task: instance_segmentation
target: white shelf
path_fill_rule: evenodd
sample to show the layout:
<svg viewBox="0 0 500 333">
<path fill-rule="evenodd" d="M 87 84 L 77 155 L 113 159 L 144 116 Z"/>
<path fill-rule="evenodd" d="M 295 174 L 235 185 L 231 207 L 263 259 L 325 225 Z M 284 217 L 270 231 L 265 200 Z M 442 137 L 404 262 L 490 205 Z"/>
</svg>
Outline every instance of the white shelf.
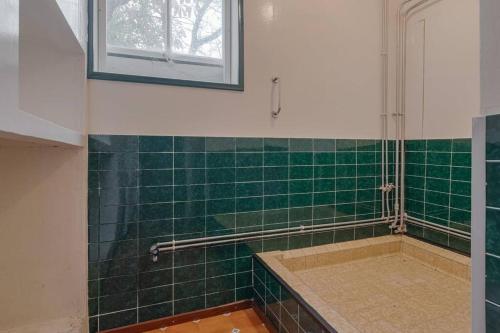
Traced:
<svg viewBox="0 0 500 333">
<path fill-rule="evenodd" d="M 7 96 L 0 95 L 8 101 L 4 105 L 0 104 L 0 138 L 16 141 L 45 145 L 81 146 L 85 145 L 86 111 L 86 90 L 85 51 L 66 18 L 56 0 L 19 0 L 19 9 L 12 5 L 0 12 L 0 21 L 6 17 L 11 19 L 10 26 L 16 25 L 16 18 L 18 29 L 15 40 L 2 41 L 2 30 L 8 27 L 0 25 L 0 46 L 5 45 L 14 48 L 7 59 L 0 58 L 0 87 L 7 87 L 11 90 Z M 10 71 L 6 73 L 2 72 L 6 67 Z"/>
<path fill-rule="evenodd" d="M 85 137 L 82 133 L 63 127 L 44 119 L 35 116 L 29 113 L 21 111 L 17 111 L 7 115 L 1 115 L 0 120 L 0 138 L 17 141 L 27 142 L 44 145 L 62 145 L 82 147 L 85 143 Z"/>
</svg>

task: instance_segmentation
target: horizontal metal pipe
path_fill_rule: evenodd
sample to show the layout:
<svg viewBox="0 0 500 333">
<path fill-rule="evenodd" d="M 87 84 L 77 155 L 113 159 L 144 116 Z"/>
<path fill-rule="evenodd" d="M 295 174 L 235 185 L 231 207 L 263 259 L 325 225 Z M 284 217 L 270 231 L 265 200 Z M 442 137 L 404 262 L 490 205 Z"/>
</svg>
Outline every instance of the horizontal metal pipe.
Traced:
<svg viewBox="0 0 500 333">
<path fill-rule="evenodd" d="M 329 231 L 345 229 L 353 227 L 359 227 L 383 224 L 388 224 L 387 219 L 373 219 L 354 222 L 328 224 L 317 226 L 308 226 L 255 232 L 243 233 L 225 236 L 223 240 L 222 237 L 210 237 L 200 238 L 187 241 L 177 242 L 176 241 L 161 243 L 152 246 L 150 251 L 154 260 L 162 252 L 174 251 L 175 250 L 190 248 L 213 245 L 217 245 L 240 241 L 245 241 L 257 239 L 262 239 L 275 237 L 309 233 L 321 231 Z"/>
<path fill-rule="evenodd" d="M 471 233 L 454 229 L 449 227 L 443 226 L 416 218 L 412 217 L 407 217 L 406 219 L 408 223 L 419 225 L 425 227 L 436 230 L 444 232 L 458 237 L 470 240 L 471 238 Z"/>
<path fill-rule="evenodd" d="M 356 224 L 368 222 L 379 221 L 385 220 L 381 218 L 373 219 L 336 223 L 332 223 L 317 225 L 298 226 L 298 227 L 263 230 L 257 231 L 225 235 L 219 236 L 205 237 L 185 240 L 164 242 L 158 243 L 152 246 L 154 247 L 167 246 L 176 244 L 176 246 L 207 241 L 214 241 L 226 239 L 230 238 L 229 239 L 246 236 L 267 234 L 272 233 L 287 232 L 296 230 L 301 231 L 311 229 L 318 229 L 333 226 L 351 225 Z"/>
</svg>

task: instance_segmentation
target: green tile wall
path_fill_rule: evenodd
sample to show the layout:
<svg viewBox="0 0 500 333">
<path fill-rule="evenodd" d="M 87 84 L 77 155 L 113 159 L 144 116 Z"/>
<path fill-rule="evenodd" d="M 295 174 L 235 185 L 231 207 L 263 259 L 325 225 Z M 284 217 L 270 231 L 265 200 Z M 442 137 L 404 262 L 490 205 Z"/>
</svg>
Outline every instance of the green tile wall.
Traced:
<svg viewBox="0 0 500 333">
<path fill-rule="evenodd" d="M 88 213 L 89 229 L 89 307 L 91 332 L 215 306 L 252 297 L 252 255 L 256 252 L 304 247 L 388 234 L 387 226 L 362 227 L 341 231 L 294 235 L 245 243 L 182 250 L 160 256 L 159 263 L 152 263 L 148 250 L 151 245 L 159 241 L 177 240 L 242 232 L 371 219 L 380 217 L 380 141 L 358 140 L 175 137 L 174 137 L 102 136 L 89 137 Z"/>
<path fill-rule="evenodd" d="M 271 270 L 258 258 L 254 258 L 253 264 L 254 298 L 255 303 L 259 309 L 263 312 L 276 329 L 277 332 L 290 333 L 336 333 L 335 329 L 323 321 L 319 315 L 308 308 L 306 303 L 297 295 Z"/>
<path fill-rule="evenodd" d="M 445 140 L 410 140 L 405 143 L 405 157 L 406 175 L 405 179 L 406 211 L 409 216 L 455 229 L 470 232 L 471 210 L 471 139 L 449 139 Z M 463 252 L 470 253 L 470 242 L 449 234 L 409 224 L 408 229 L 410 233 L 428 240 Z"/>
<path fill-rule="evenodd" d="M 486 192 L 486 284 L 486 319 L 487 333 L 496 333 L 500 332 L 500 115 L 486 117 L 486 179 L 487 183 Z"/>
</svg>

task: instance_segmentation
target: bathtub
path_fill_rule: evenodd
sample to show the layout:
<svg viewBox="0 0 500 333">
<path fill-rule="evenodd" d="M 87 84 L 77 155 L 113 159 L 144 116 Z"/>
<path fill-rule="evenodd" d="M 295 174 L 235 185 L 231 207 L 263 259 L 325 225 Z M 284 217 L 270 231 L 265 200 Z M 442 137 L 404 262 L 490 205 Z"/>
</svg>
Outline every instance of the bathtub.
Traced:
<svg viewBox="0 0 500 333">
<path fill-rule="evenodd" d="M 471 322 L 471 266 L 469 257 L 405 236 L 386 236 L 296 250 L 269 252 L 256 255 L 254 259 L 254 278 L 255 302 L 279 331 L 290 333 L 357 332 L 470 332 Z"/>
</svg>

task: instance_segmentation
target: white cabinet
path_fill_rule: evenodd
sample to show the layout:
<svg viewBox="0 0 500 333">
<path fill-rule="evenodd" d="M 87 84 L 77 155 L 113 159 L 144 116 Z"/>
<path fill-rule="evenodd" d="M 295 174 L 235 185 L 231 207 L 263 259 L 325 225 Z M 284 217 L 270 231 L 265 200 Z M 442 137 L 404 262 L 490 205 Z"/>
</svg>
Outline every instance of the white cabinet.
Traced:
<svg viewBox="0 0 500 333">
<path fill-rule="evenodd" d="M 3 0 L 0 4 L 0 86 L 0 137 L 31 142 L 83 146 L 86 127 L 86 90 L 85 53 L 82 36 L 83 20 L 75 20 L 75 15 L 71 16 L 72 26 L 70 24 L 56 0 Z M 72 14 L 71 7 L 66 7 L 66 15 Z M 75 0 L 78 6 L 81 0 Z M 62 1 L 67 5 L 70 1 Z M 82 26 L 79 30 L 78 25 Z"/>
</svg>

